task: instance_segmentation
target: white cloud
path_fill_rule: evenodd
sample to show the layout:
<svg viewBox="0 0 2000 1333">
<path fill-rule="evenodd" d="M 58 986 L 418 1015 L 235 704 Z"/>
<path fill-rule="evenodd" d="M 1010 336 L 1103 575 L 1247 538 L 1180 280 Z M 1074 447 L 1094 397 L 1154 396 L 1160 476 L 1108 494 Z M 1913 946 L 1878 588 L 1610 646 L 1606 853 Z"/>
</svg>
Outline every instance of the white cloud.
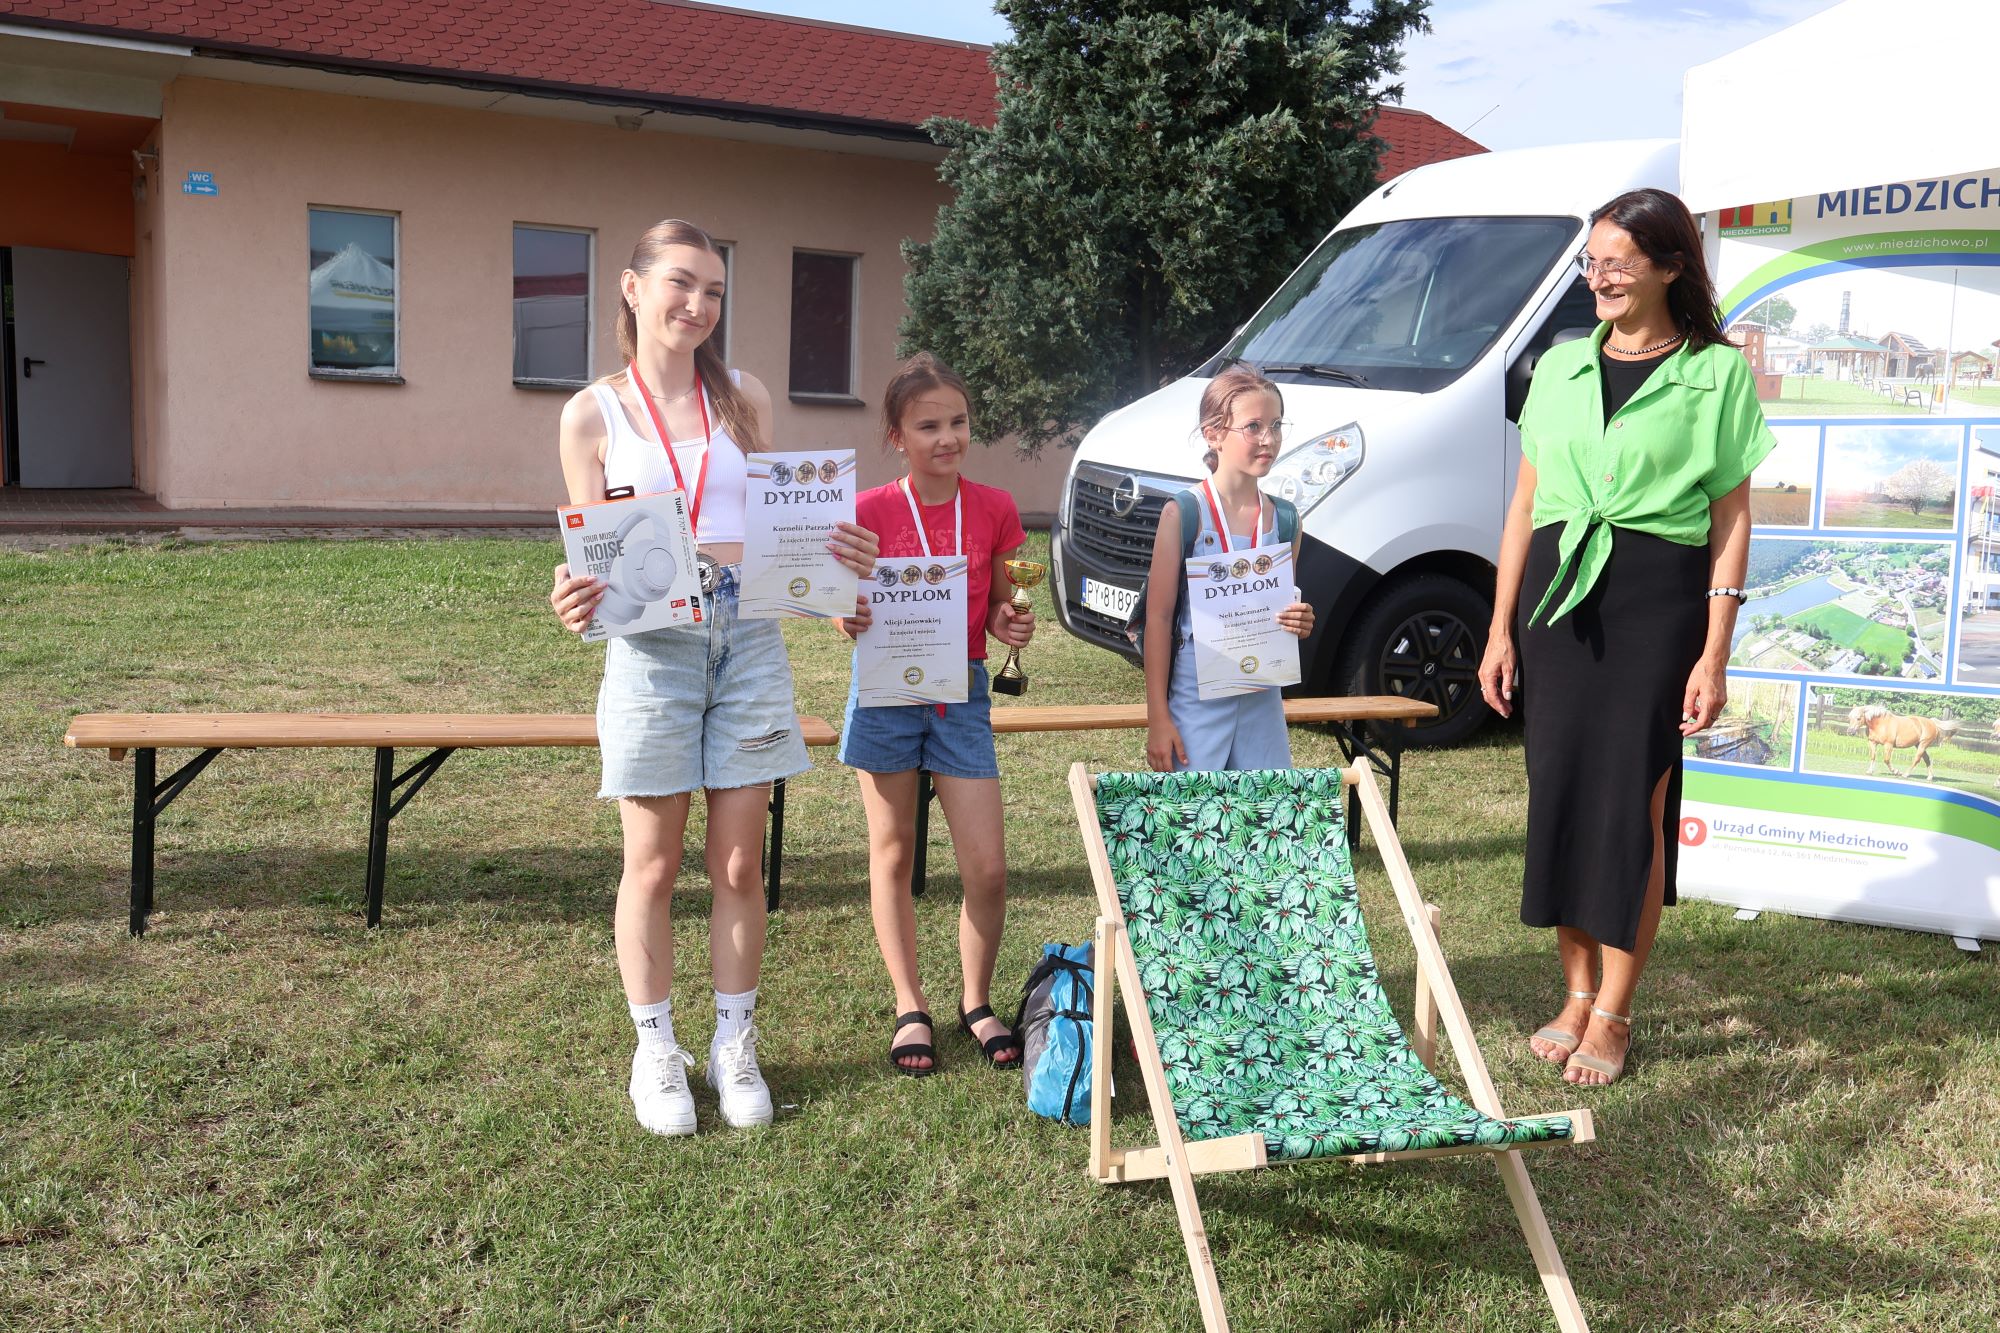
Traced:
<svg viewBox="0 0 2000 1333">
<path fill-rule="evenodd" d="M 1832 6 L 1836 0 L 1761 0 L 1754 4 L 1652 6 L 1617 0 L 1440 0 L 1431 13 L 1433 32 L 1411 39 L 1405 51 L 1405 105 L 1429 113 L 1492 149 L 1613 138 L 1677 137 L 1680 131 L 1682 78 L 1690 66 L 1704 63 Z M 1752 115 L 1748 124 L 1759 132 L 1764 119 Z"/>
</svg>

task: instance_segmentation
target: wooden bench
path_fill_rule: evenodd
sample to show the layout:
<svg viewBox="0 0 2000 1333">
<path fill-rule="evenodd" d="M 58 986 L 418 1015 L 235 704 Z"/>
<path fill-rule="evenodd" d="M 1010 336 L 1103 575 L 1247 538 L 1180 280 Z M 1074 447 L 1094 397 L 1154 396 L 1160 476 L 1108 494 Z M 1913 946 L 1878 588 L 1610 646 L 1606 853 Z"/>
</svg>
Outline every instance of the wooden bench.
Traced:
<svg viewBox="0 0 2000 1333">
<path fill-rule="evenodd" d="M 1394 819 L 1399 806 L 1401 749 L 1390 728 L 1384 728 L 1380 743 L 1372 746 L 1359 725 L 1368 722 L 1397 722 L 1406 727 L 1438 714 L 1435 705 L 1395 696 L 1354 696 L 1346 697 L 1288 698 L 1283 703 L 1288 724 L 1320 723 L 1332 726 L 1348 763 L 1361 754 L 1388 779 L 1390 816 Z M 1089 706 L 994 706 L 991 711 L 994 734 L 1115 729 L 1142 729 L 1147 725 L 1146 706 L 1142 703 Z M 929 771 L 920 772 L 911 893 L 921 896 L 926 882 L 930 805 L 934 793 Z M 1347 826 L 1351 841 L 1357 839 L 1362 823 L 1358 797 L 1350 788 Z"/>
<path fill-rule="evenodd" d="M 595 716 L 570 714 L 445 714 L 123 713 L 79 715 L 71 724 L 64 741 L 71 748 L 107 750 L 114 761 L 133 755 L 133 778 L 130 931 L 142 935 L 154 903 L 154 836 L 157 817 L 224 750 L 271 748 L 355 748 L 375 751 L 365 903 L 368 927 L 381 921 L 389 824 L 456 750 L 519 747 L 596 747 Z M 785 782 L 773 783 L 765 867 L 768 905 L 776 907 L 780 894 Z M 832 746 L 839 740 L 837 730 L 820 718 L 801 715 L 797 721 L 807 746 Z M 201 751 L 162 782 L 155 775 L 158 749 L 197 749 Z M 396 775 L 395 751 L 401 747 L 431 751 Z"/>
</svg>

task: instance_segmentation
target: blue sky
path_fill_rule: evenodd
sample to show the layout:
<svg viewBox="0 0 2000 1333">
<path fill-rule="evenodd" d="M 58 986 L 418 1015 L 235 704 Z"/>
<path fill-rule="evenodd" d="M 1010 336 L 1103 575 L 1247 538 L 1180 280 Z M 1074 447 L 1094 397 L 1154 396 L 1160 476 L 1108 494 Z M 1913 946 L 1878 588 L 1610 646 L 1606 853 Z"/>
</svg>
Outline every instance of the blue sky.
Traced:
<svg viewBox="0 0 2000 1333">
<path fill-rule="evenodd" d="M 1406 106 L 1423 110 L 1493 148 L 1612 138 L 1676 137 L 1680 130 L 1680 81 L 1685 71 L 1832 6 L 1836 0 L 1710 0 L 1706 3 L 1677 3 L 1673 0 L 1433 0 L 1432 32 L 1412 40 L 1405 55 Z M 1005 39 L 1007 29 L 986 0 L 928 0 L 923 5 L 869 0 L 735 0 L 740 7 L 984 43 Z"/>
</svg>

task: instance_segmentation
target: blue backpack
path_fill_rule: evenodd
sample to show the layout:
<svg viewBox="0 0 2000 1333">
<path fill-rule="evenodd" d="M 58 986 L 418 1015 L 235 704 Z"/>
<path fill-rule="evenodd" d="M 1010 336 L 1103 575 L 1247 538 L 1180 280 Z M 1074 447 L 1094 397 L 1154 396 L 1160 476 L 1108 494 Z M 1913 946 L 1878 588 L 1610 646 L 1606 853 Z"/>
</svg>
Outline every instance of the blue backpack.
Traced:
<svg viewBox="0 0 2000 1333">
<path fill-rule="evenodd" d="M 1092 1045 L 1093 946 L 1087 943 L 1078 945 L 1045 944 L 1042 957 L 1028 979 L 1014 1027 L 1022 1036 L 1028 1106 L 1035 1114 L 1082 1126 L 1090 1118 Z"/>
</svg>

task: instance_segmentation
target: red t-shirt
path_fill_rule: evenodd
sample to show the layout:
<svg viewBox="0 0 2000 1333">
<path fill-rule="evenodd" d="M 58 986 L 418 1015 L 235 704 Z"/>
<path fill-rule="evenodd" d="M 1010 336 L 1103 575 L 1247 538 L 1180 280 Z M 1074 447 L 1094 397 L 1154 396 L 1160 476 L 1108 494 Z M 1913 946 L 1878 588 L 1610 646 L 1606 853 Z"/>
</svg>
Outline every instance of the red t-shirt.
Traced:
<svg viewBox="0 0 2000 1333">
<path fill-rule="evenodd" d="M 986 622 L 988 618 L 992 563 L 995 555 L 1009 553 L 1024 544 L 1027 539 L 1011 492 L 960 479 L 964 529 L 962 548 L 953 534 L 955 504 L 950 501 L 940 505 L 919 504 L 932 553 L 938 555 L 961 553 L 967 556 L 968 636 L 969 660 L 984 660 L 987 655 Z M 922 557 L 923 552 L 901 484 L 893 483 L 863 492 L 856 499 L 856 524 L 877 534 L 882 558 Z"/>
</svg>

